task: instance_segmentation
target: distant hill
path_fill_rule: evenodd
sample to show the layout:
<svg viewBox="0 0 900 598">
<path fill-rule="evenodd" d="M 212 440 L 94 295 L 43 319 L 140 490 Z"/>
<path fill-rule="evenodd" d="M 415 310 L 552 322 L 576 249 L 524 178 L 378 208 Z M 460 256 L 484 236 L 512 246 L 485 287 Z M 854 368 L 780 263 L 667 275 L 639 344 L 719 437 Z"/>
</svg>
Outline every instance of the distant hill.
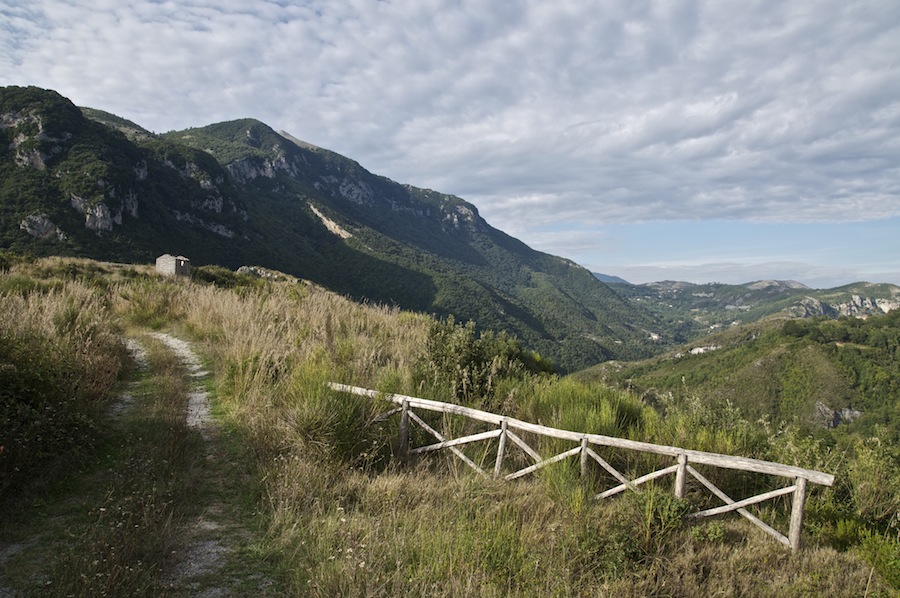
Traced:
<svg viewBox="0 0 900 598">
<path fill-rule="evenodd" d="M 861 318 L 844 316 L 834 319 L 823 316 L 804 319 L 769 319 L 725 329 L 651 359 L 631 363 L 607 362 L 572 375 L 581 380 L 603 380 L 616 386 L 631 389 L 653 405 L 665 394 L 681 397 L 697 396 L 714 404 L 730 401 L 752 417 L 767 417 L 774 422 L 798 418 L 803 423 L 820 427 L 829 427 L 852 421 L 870 433 L 874 424 L 900 421 L 900 334 L 900 309 L 886 314 Z"/>
<path fill-rule="evenodd" d="M 148 262 L 163 253 L 184 254 L 197 264 L 217 264 L 232 268 L 247 264 L 265 266 L 307 279 L 354 298 L 473 321 L 483 328 L 507 331 L 569 371 L 610 359 L 632 359 L 655 354 L 672 338 L 655 315 L 614 293 L 587 270 L 566 259 L 538 252 L 487 224 L 473 205 L 458 197 L 405 185 L 369 172 L 352 160 L 278 132 L 258 120 L 244 119 L 155 136 L 136 123 L 97 109 L 80 109 L 55 92 L 32 87 L 0 88 L 0 249 L 39 255 L 72 255 L 119 261 Z"/>
<path fill-rule="evenodd" d="M 638 285 L 610 282 L 609 286 L 625 299 L 650 311 L 666 323 L 665 327 L 676 339 L 685 342 L 724 328 L 754 322 L 767 317 L 795 318 L 881 315 L 900 307 L 900 287 L 890 284 L 856 283 L 832 289 L 816 290 L 794 281 L 766 280 L 737 285 L 715 283 L 697 284 L 687 282 L 665 281 Z"/>
</svg>

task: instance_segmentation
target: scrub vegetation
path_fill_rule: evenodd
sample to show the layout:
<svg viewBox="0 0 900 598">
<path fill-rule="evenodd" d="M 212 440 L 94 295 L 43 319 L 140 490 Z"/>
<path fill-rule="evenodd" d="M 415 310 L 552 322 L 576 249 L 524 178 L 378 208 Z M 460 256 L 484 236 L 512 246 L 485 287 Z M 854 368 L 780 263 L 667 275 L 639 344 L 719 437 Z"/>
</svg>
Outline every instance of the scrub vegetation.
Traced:
<svg viewBox="0 0 900 598">
<path fill-rule="evenodd" d="M 793 418 L 753 418 L 733 403 L 660 392 L 651 407 L 636 394 L 598 382 L 558 376 L 544 358 L 503 333 L 479 333 L 474 325 L 350 301 L 310 283 L 269 282 L 216 269 L 202 270 L 193 281 L 162 278 L 146 268 L 58 258 L 30 260 L 4 254 L 0 274 L 0 590 L 31 595 L 99 595 L 126 587 L 134 595 L 166 595 L 165 573 L 179 547 L 169 530 L 188 513 L 203 484 L 192 446 L 201 440 L 182 425 L 179 381 L 158 353 L 142 378 L 132 370 L 121 339 L 161 329 L 190 342 L 209 368 L 215 418 L 228 433 L 229 452 L 243 489 L 229 498 L 258 538 L 242 554 L 246 574 L 263 571 L 280 593 L 307 596 L 363 595 L 633 595 L 888 596 L 900 589 L 900 461 L 891 414 L 854 434 L 815 433 Z M 391 405 L 328 390 L 331 381 L 467 405 L 550 426 L 770 460 L 834 473 L 834 487 L 809 486 L 802 550 L 794 554 L 733 514 L 709 520 L 685 520 L 686 511 L 716 503 L 690 483 L 684 500 L 674 498 L 670 479 L 600 502 L 591 497 L 611 484 L 600 469 L 582 481 L 577 462 L 564 461 L 514 483 L 481 478 L 450 454 L 433 453 L 403 465 L 398 458 L 398 418 L 378 419 Z M 737 498 L 776 488 L 768 477 L 704 468 L 702 473 Z M 133 429 L 109 417 L 114 397 L 138 379 L 137 411 L 147 417 Z M 603 456 L 621 471 L 638 474 L 659 467 L 651 456 L 612 450 Z M 777 528 L 786 530 L 790 501 L 783 497 L 749 509 Z M 469 457 L 490 469 L 497 444 L 467 447 Z M 425 417 L 433 427 L 460 433 L 472 425 L 450 417 Z M 798 340 L 810 337 L 805 325 L 785 332 Z M 564 449 L 547 443 L 540 452 Z"/>
</svg>

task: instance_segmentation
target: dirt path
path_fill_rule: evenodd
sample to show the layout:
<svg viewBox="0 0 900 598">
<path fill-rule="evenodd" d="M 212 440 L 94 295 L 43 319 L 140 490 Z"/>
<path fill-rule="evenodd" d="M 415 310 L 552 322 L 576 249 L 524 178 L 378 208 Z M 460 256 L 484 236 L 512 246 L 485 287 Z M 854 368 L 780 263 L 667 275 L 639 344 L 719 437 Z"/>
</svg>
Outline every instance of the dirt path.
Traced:
<svg viewBox="0 0 900 598">
<path fill-rule="evenodd" d="M 211 416 L 209 399 L 204 384 L 204 380 L 209 374 L 203 367 L 199 357 L 193 351 L 187 342 L 167 334 L 155 332 L 149 335 L 164 343 L 169 349 L 173 351 L 189 372 L 190 377 L 196 381 L 195 388 L 188 394 L 188 408 L 186 418 L 186 422 L 189 428 L 198 430 L 205 441 L 211 441 L 216 431 L 216 425 Z"/>
<path fill-rule="evenodd" d="M 234 506 L 229 504 L 222 497 L 233 495 L 234 489 L 224 488 L 229 483 L 239 482 L 228 475 L 227 457 L 222 442 L 221 430 L 213 418 L 206 383 L 209 373 L 205 370 L 199 357 L 187 342 L 167 334 L 156 332 L 149 335 L 165 344 L 181 361 L 194 383 L 188 395 L 186 422 L 189 428 L 198 430 L 203 440 L 203 483 L 209 487 L 210 500 L 203 504 L 198 516 L 183 527 L 182 550 L 175 566 L 160 581 L 167 591 L 191 596 L 214 597 L 245 595 L 249 589 L 255 595 L 265 595 L 273 584 L 263 575 L 241 570 L 238 551 L 253 540 L 253 534 L 235 519 Z"/>
<path fill-rule="evenodd" d="M 236 434 L 223 430 L 211 413 L 209 373 L 190 344 L 167 333 L 149 332 L 124 340 L 137 374 L 109 407 L 110 433 L 89 460 L 79 465 L 45 496 L 42 490 L 16 507 L 20 512 L 0 529 L 0 598 L 49 595 L 104 596 L 111 586 L 81 580 L 120 573 L 141 589 L 138 594 L 194 597 L 279 596 L 279 575 L 265 556 L 266 548 L 252 528 L 255 475 Z M 157 541 L 164 552 L 155 552 L 153 564 L 134 563 L 125 556 L 106 567 L 97 564 L 113 551 L 122 555 L 139 553 L 133 542 L 155 547 Z M 173 441 L 160 451 L 154 451 L 159 445 L 143 446 L 151 438 Z M 164 431 L 183 422 L 186 429 L 170 435 Z M 147 519 L 127 519 L 129 513 L 146 513 Z M 165 485 L 182 481 L 173 495 Z M 161 415 L 158 410 L 160 402 L 172 409 Z M 180 367 L 165 357 L 170 350 Z M 189 382 L 181 385 L 181 367 Z M 178 498 L 183 488 L 190 500 Z M 147 425 L 146 437 L 140 428 Z M 155 520 L 157 513 L 168 514 Z"/>
</svg>

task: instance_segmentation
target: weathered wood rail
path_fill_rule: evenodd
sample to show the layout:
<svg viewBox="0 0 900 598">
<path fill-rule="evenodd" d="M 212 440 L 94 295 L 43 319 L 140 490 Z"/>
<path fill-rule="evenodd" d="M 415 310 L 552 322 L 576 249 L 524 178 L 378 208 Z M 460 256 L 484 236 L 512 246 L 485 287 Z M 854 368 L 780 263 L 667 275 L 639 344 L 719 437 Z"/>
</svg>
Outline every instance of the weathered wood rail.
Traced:
<svg viewBox="0 0 900 598">
<path fill-rule="evenodd" d="M 591 458 L 620 483 L 597 494 L 594 499 L 607 498 L 628 489 L 638 491 L 641 484 L 669 474 L 675 473 L 674 495 L 683 499 L 688 473 L 725 505 L 692 513 L 687 517 L 700 518 L 735 511 L 783 544 L 797 551 L 800 545 L 807 482 L 828 486 L 834 483 L 834 475 L 814 470 L 744 457 L 698 451 L 595 434 L 583 433 L 553 428 L 463 406 L 397 394 L 387 394 L 368 389 L 336 383 L 328 383 L 333 390 L 372 398 L 379 398 L 401 406 L 378 417 L 375 421 L 382 421 L 396 414 L 400 415 L 400 444 L 401 458 L 447 448 L 482 476 L 489 474 L 457 447 L 471 443 L 498 438 L 499 444 L 492 476 L 513 480 L 570 457 L 580 456 L 581 474 L 585 478 Z M 741 500 L 734 500 L 690 465 L 699 464 L 783 477 L 794 481 L 791 485 Z M 672 457 L 675 464 L 630 480 L 593 449 L 591 445 L 624 449 Z M 457 415 L 499 427 L 495 429 L 449 440 L 414 413 L 414 409 Z M 748 511 L 746 507 L 786 494 L 793 494 L 789 533 L 787 537 Z M 548 458 L 543 457 L 518 435 L 516 431 L 576 442 L 577 446 Z M 535 463 L 502 476 L 505 455 L 510 442 L 519 448 Z M 409 449 L 409 424 L 411 420 L 436 439 L 436 443 Z"/>
</svg>

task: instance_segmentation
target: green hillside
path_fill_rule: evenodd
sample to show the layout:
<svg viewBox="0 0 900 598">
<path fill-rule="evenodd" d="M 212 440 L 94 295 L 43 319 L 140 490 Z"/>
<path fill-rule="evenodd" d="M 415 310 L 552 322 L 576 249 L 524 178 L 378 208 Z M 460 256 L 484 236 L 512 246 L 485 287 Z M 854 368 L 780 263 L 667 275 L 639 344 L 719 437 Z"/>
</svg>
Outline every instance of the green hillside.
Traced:
<svg viewBox="0 0 900 598">
<path fill-rule="evenodd" d="M 869 433 L 879 424 L 900 430 L 900 311 L 895 310 L 887 314 L 864 319 L 846 317 L 775 320 L 735 327 L 703 338 L 672 352 L 642 362 L 603 364 L 576 374 L 579 379 L 602 379 L 629 388 L 653 401 L 666 394 L 678 397 L 699 396 L 711 402 L 731 402 L 752 417 L 767 416 L 774 422 L 799 418 L 802 423 L 815 427 L 834 425 L 835 413 L 845 409 L 862 412 L 842 419 L 853 419 L 846 429 Z"/>
<path fill-rule="evenodd" d="M 551 359 L 564 371 L 580 369 L 610 358 L 631 359 L 652 355 L 674 339 L 656 317 L 622 299 L 586 270 L 567 260 L 537 252 L 486 223 L 473 205 L 457 197 L 404 185 L 370 173 L 354 161 L 279 133 L 259 121 L 245 119 L 152 136 L 139 125 L 97 109 L 79 109 L 53 91 L 8 86 L 0 91 L 0 248 L 21 254 L 82 256 L 100 259 L 147 263 L 162 253 L 185 254 L 196 264 L 215 264 L 234 269 L 242 265 L 262 265 L 307 279 L 354 298 L 477 323 L 480 329 L 508 332 Z"/>
<path fill-rule="evenodd" d="M 359 252 L 342 259 L 338 267 L 310 276 L 289 260 L 272 263 L 274 267 L 318 281 L 327 286 L 356 296 L 476 322 L 483 329 L 506 330 L 571 370 L 613 357 L 629 359 L 650 354 L 658 348 L 650 341 L 650 332 L 658 330 L 658 322 L 643 310 L 629 305 L 584 269 L 567 260 L 538 252 L 487 224 L 472 205 L 457 197 L 400 184 L 365 171 L 359 164 L 327 150 L 291 141 L 255 120 L 242 120 L 169 134 L 165 137 L 210 152 L 250 189 L 261 194 L 276 193 L 282 201 L 274 212 L 264 214 L 266 246 L 289 246 L 299 240 L 284 224 L 303 220 L 314 208 L 352 236 L 345 239 L 330 238 L 330 242 Z M 254 200 L 250 212 L 264 203 Z M 359 267 L 354 262 L 376 260 Z"/>
</svg>

